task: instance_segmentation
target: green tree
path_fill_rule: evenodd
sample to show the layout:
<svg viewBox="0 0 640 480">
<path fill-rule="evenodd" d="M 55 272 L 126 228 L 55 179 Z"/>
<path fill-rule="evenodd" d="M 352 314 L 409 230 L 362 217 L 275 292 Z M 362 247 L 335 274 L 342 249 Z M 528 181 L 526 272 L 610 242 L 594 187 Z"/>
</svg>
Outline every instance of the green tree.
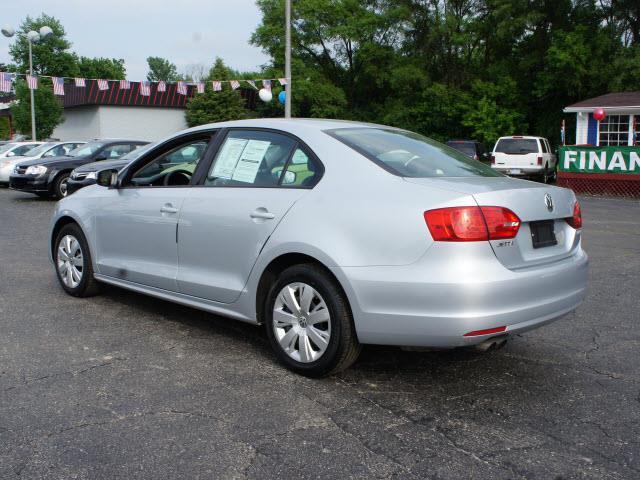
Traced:
<svg viewBox="0 0 640 480">
<path fill-rule="evenodd" d="M 223 83 L 223 91 L 213 91 L 209 81 L 205 88 L 205 93 L 196 95 L 188 100 L 185 114 L 186 123 L 189 127 L 216 122 L 247 118 L 248 112 L 245 106 L 245 101 L 240 94 L 238 90 L 232 90 L 228 83 Z M 217 58 L 209 73 L 209 78 L 213 78 L 217 80 L 227 80 L 231 79 L 231 71 L 220 58 Z"/>
<path fill-rule="evenodd" d="M 43 13 L 37 19 L 27 16 L 18 29 L 15 40 L 9 48 L 10 55 L 17 66 L 19 72 L 28 72 L 29 66 L 29 48 L 26 33 L 32 30 L 39 31 L 40 27 L 47 25 L 53 30 L 53 34 L 46 39 L 33 44 L 33 65 L 34 73 L 40 75 L 67 76 L 74 76 L 77 72 L 77 64 L 75 56 L 70 50 L 71 44 L 66 38 L 66 32 L 59 20 Z"/>
<path fill-rule="evenodd" d="M 124 63 L 124 59 L 104 58 L 91 58 L 82 56 L 77 58 L 77 75 L 84 78 L 101 79 L 109 79 L 116 80 L 125 79 L 126 75 L 126 71 Z"/>
<path fill-rule="evenodd" d="M 470 98 L 466 105 L 466 110 L 463 117 L 462 124 L 470 129 L 473 136 L 479 140 L 483 141 L 488 145 L 492 145 L 500 136 L 511 135 L 524 132 L 527 126 L 524 120 L 524 116 L 519 105 L 516 84 L 512 79 L 505 77 L 499 83 L 487 82 L 477 80 L 473 84 Z"/>
<path fill-rule="evenodd" d="M 150 56 L 147 59 L 149 70 L 147 74 L 147 80 L 152 81 L 161 81 L 173 82 L 179 79 L 176 66 L 166 59 L 159 57 L 155 57 Z"/>
<path fill-rule="evenodd" d="M 53 93 L 52 85 L 49 79 L 40 78 L 38 88 L 34 91 L 35 101 L 36 129 L 36 134 L 38 139 L 46 138 L 51 136 L 55 128 L 62 120 L 63 109 L 59 101 Z M 30 94 L 25 80 L 17 80 L 15 83 L 16 102 L 11 108 L 11 112 L 13 117 L 16 130 L 27 135 L 31 133 Z"/>
</svg>

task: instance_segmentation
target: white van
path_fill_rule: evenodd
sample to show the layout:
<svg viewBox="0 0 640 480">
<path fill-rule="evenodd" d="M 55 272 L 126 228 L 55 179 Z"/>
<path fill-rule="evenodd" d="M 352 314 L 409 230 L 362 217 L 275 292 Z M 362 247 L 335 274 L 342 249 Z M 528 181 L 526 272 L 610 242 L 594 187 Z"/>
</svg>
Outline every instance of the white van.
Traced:
<svg viewBox="0 0 640 480">
<path fill-rule="evenodd" d="M 546 138 L 533 136 L 511 136 L 499 138 L 494 147 L 491 156 L 491 167 L 503 173 L 512 176 L 521 176 L 536 177 L 545 183 L 555 179 L 557 162 L 556 155 L 552 153 L 549 142 Z"/>
</svg>

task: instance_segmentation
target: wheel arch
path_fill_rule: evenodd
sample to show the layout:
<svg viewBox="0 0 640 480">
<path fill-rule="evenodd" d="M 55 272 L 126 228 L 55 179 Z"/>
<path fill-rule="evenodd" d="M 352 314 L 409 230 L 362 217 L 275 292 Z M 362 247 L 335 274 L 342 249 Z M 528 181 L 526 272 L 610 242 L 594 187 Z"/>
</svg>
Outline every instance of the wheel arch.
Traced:
<svg viewBox="0 0 640 480">
<path fill-rule="evenodd" d="M 82 228 L 79 222 L 73 217 L 69 215 L 61 215 L 56 221 L 53 226 L 51 230 L 49 250 L 50 257 L 53 258 L 53 254 L 55 246 L 55 242 L 58 235 L 61 229 L 65 226 L 71 224 L 75 224 Z"/>
<path fill-rule="evenodd" d="M 305 253 L 295 252 L 291 252 L 281 254 L 270 261 L 262 271 L 260 278 L 257 284 L 255 299 L 255 310 L 257 323 L 262 324 L 266 298 L 272 285 L 276 282 L 279 274 L 291 266 L 302 264 L 312 264 L 321 268 L 336 284 L 343 294 L 347 302 L 347 306 L 353 316 L 353 311 L 350 298 L 341 282 L 336 276 L 330 268 L 314 256 Z"/>
</svg>

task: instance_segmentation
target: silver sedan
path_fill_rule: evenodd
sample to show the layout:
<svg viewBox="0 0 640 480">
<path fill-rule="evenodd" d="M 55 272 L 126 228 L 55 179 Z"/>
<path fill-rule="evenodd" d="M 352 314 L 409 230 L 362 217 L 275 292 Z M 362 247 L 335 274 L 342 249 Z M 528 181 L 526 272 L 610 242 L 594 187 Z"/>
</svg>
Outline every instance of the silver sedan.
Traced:
<svg viewBox="0 0 640 480">
<path fill-rule="evenodd" d="M 50 252 L 61 286 L 69 294 L 80 297 L 96 294 L 103 282 L 240 320 L 263 325 L 278 358 L 290 369 L 309 376 L 327 375 L 345 368 L 356 360 L 362 344 L 375 344 L 446 348 L 477 345 L 484 347 L 499 345 L 510 335 L 537 328 L 574 310 L 584 300 L 587 278 L 587 256 L 581 247 L 581 209 L 572 191 L 504 176 L 450 148 L 415 133 L 385 126 L 328 120 L 259 119 L 206 125 L 183 131 L 161 142 L 121 171 L 98 171 L 97 183 L 59 202 L 51 223 Z"/>
</svg>

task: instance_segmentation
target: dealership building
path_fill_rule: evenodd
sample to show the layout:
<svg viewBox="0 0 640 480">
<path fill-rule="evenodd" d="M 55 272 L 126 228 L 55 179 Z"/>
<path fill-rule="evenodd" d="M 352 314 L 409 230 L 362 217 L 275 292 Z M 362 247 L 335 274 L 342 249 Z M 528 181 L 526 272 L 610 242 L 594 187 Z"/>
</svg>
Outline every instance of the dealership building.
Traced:
<svg viewBox="0 0 640 480">
<path fill-rule="evenodd" d="M 571 188 L 580 193 L 634 197 L 640 197 L 640 92 L 617 92 L 577 102 L 564 108 L 564 113 L 576 115 L 575 145 L 560 146 L 558 162 L 558 184 Z"/>
</svg>

